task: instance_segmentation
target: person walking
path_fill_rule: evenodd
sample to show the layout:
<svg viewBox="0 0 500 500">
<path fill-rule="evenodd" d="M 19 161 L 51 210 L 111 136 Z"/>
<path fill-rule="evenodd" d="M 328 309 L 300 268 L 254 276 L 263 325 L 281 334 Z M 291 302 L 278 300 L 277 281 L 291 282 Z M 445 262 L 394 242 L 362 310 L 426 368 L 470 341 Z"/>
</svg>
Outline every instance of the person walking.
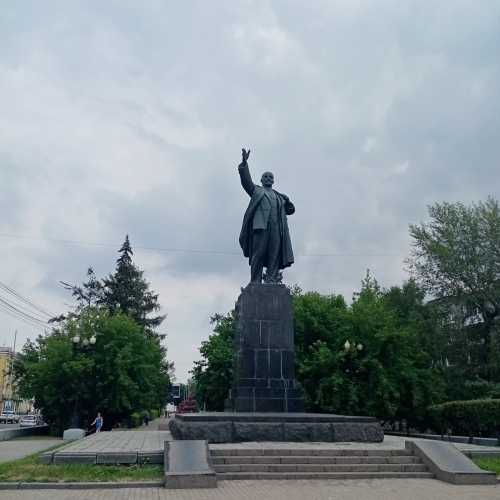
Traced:
<svg viewBox="0 0 500 500">
<path fill-rule="evenodd" d="M 99 411 L 95 419 L 92 423 L 91 425 L 95 425 L 96 429 L 96 433 L 98 433 L 100 432 L 103 425 L 103 419 Z"/>
</svg>

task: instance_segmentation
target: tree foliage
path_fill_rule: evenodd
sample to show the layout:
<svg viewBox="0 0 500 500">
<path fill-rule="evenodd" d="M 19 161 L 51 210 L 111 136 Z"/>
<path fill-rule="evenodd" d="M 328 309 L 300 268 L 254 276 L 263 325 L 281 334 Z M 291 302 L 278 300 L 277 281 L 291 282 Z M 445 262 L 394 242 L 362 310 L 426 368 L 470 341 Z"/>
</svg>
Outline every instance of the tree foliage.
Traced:
<svg viewBox="0 0 500 500">
<path fill-rule="evenodd" d="M 413 239 L 413 249 L 409 262 L 416 278 L 426 291 L 438 297 L 455 297 L 466 300 L 481 310 L 485 317 L 496 317 L 500 312 L 500 208 L 497 201 L 489 197 L 485 202 L 481 202 L 467 206 L 461 203 L 437 203 L 429 207 L 430 222 L 410 226 L 410 234 Z"/>
<path fill-rule="evenodd" d="M 151 331 L 162 323 L 165 317 L 161 315 L 151 316 L 151 314 L 159 310 L 158 295 L 149 289 L 149 284 L 143 276 L 144 272 L 138 269 L 132 260 L 133 251 L 127 234 L 125 241 L 119 251 L 120 255 L 117 261 L 115 272 L 102 280 L 102 297 L 98 300 L 99 304 L 105 307 L 113 314 L 119 312 L 123 313 L 133 318 L 136 323 L 144 327 L 147 331 Z"/>
<path fill-rule="evenodd" d="M 230 313 L 226 315 L 216 314 L 211 318 L 211 322 L 214 326 L 213 333 L 208 340 L 203 341 L 199 349 L 202 359 L 195 362 L 192 372 L 193 377 L 192 381 L 197 401 L 200 407 L 210 411 L 224 411 L 224 402 L 228 395 L 232 380 L 233 356 L 234 314 Z"/>
<path fill-rule="evenodd" d="M 78 318 L 83 311 L 92 306 L 106 309 L 111 314 L 122 313 L 129 316 L 139 325 L 143 327 L 146 333 L 152 335 L 154 331 L 165 319 L 165 315 L 152 315 L 160 309 L 160 305 L 158 301 L 158 294 L 150 290 L 150 285 L 144 277 L 144 272 L 135 265 L 132 260 L 133 252 L 129 239 L 128 234 L 119 251 L 120 255 L 116 262 L 115 271 L 101 280 L 97 278 L 92 267 L 88 268 L 86 281 L 81 285 L 60 281 L 64 288 L 70 292 L 76 303 L 74 309 L 67 314 L 63 314 L 49 320 L 54 323 L 59 323 L 67 319 Z"/>
<path fill-rule="evenodd" d="M 500 314 L 500 210 L 498 202 L 490 197 L 484 202 L 474 203 L 469 206 L 459 203 L 437 203 L 429 207 L 430 221 L 416 225 L 410 225 L 410 234 L 413 239 L 412 254 L 408 261 L 414 277 L 424 290 L 434 296 L 446 316 L 443 327 L 447 329 L 453 364 L 467 367 L 465 376 L 487 381 L 498 381 L 500 376 L 498 367 L 500 338 L 497 319 Z"/>
<path fill-rule="evenodd" d="M 432 356 L 424 350 L 425 319 L 422 309 L 422 294 L 415 294 L 414 283 L 406 284 L 402 289 L 397 287 L 382 291 L 372 276 L 368 275 L 363 281 L 361 291 L 355 295 L 351 306 L 332 307 L 332 297 L 315 294 L 300 295 L 295 297 L 296 335 L 300 343 L 300 337 L 315 338 L 314 342 L 304 349 L 298 365 L 298 375 L 305 388 L 308 407 L 312 410 L 349 414 L 374 415 L 386 421 L 406 419 L 416 425 L 425 419 L 425 409 L 429 404 L 443 400 L 443 387 L 439 370 L 433 366 Z M 304 323 L 302 319 L 305 311 L 309 315 L 314 311 L 315 322 Z M 300 332 L 305 324 L 308 330 Z M 334 304 L 342 303 L 337 299 Z"/>
<path fill-rule="evenodd" d="M 126 315 L 119 313 L 112 315 L 94 308 L 89 308 L 77 318 L 67 320 L 45 337 L 41 336 L 34 342 L 27 341 L 15 364 L 15 372 L 19 385 L 20 394 L 25 397 L 34 397 L 35 403 L 54 430 L 59 431 L 68 425 L 70 417 L 75 409 L 87 427 L 99 410 L 105 417 L 106 426 L 110 426 L 117 422 L 129 419 L 132 413 L 146 409 L 159 408 L 165 403 L 169 382 L 169 368 L 157 339 L 144 335 L 143 327 Z M 97 342 L 93 345 L 74 344 L 72 340 L 77 335 L 86 339 L 95 334 Z"/>
</svg>

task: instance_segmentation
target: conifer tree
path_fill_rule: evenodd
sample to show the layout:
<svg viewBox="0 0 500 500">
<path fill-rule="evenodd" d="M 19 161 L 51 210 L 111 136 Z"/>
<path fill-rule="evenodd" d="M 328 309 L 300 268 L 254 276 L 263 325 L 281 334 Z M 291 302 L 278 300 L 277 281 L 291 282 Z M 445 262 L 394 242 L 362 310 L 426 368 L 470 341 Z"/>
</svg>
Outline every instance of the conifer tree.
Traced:
<svg viewBox="0 0 500 500">
<path fill-rule="evenodd" d="M 138 269 L 132 260 L 133 253 L 128 234 L 119 251 L 120 255 L 117 261 L 115 272 L 102 280 L 103 286 L 103 295 L 100 301 L 112 314 L 120 312 L 128 315 L 140 325 L 150 332 L 161 324 L 165 317 L 164 315 L 151 316 L 151 314 L 159 310 L 158 294 L 149 289 L 149 284 L 143 276 L 144 272 Z"/>
</svg>

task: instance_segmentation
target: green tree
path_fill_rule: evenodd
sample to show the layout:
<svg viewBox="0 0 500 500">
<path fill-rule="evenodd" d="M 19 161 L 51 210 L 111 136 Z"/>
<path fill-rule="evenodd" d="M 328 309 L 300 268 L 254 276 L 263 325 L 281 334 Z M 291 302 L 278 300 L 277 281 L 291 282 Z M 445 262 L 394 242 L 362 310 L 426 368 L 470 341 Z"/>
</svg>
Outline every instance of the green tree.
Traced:
<svg viewBox="0 0 500 500">
<path fill-rule="evenodd" d="M 235 319 L 233 312 L 226 315 L 216 314 L 211 318 L 211 322 L 214 326 L 213 333 L 208 340 L 203 341 L 199 349 L 202 359 L 194 363 L 192 382 L 194 387 L 196 399 L 200 407 L 210 411 L 224 411 L 224 400 L 228 397 L 232 381 L 233 365 L 233 343 Z"/>
<path fill-rule="evenodd" d="M 77 318 L 67 320 L 47 336 L 38 338 L 35 342 L 27 342 L 15 365 L 15 372 L 21 394 L 25 397 L 34 397 L 36 407 L 40 409 L 46 420 L 56 432 L 66 427 L 75 408 L 83 422 L 87 427 L 98 410 L 104 415 L 106 426 L 112 426 L 115 422 L 128 420 L 132 413 L 162 407 L 167 399 L 169 380 L 169 367 L 157 339 L 144 335 L 144 327 L 121 313 L 112 315 L 91 307 Z M 72 340 L 77 335 L 85 340 L 95 335 L 95 344 L 75 345 Z"/>
<path fill-rule="evenodd" d="M 161 324 L 165 317 L 164 315 L 151 316 L 151 314 L 159 310 L 158 295 L 149 289 L 149 284 L 143 276 L 144 272 L 138 269 L 132 260 L 133 253 L 128 235 L 119 251 L 120 255 L 117 261 L 115 272 L 102 280 L 102 297 L 97 303 L 104 306 L 113 314 L 120 312 L 130 316 L 138 324 L 144 327 L 146 331 L 150 333 Z"/>
<path fill-rule="evenodd" d="M 406 419 L 415 425 L 423 425 L 426 417 L 425 409 L 429 404 L 442 401 L 443 394 L 440 371 L 433 366 L 432 358 L 422 349 L 423 343 L 417 334 L 425 328 L 421 323 L 423 319 L 414 314 L 416 296 L 410 297 L 411 285 L 396 294 L 396 288 L 383 292 L 371 275 L 363 279 L 361 291 L 355 295 L 351 306 L 334 309 L 326 308 L 323 317 L 319 317 L 321 308 L 313 307 L 315 319 L 310 328 L 314 328 L 314 341 L 303 354 L 298 367 L 299 378 L 305 388 L 308 406 L 311 410 L 350 414 L 373 415 L 387 421 Z M 327 303 L 331 298 L 315 295 L 315 302 Z M 401 300 L 397 304 L 394 295 L 399 295 Z M 324 329 L 326 320 L 330 326 Z"/>
<path fill-rule="evenodd" d="M 61 314 L 50 319 L 48 323 L 53 323 L 57 324 L 69 318 L 78 318 L 82 312 L 93 306 L 97 306 L 103 299 L 103 287 L 101 281 L 98 280 L 92 267 L 89 267 L 87 271 L 87 280 L 82 285 L 72 284 L 62 281 L 59 282 L 68 292 L 69 290 L 76 303 L 73 310 L 66 314 Z"/>
<path fill-rule="evenodd" d="M 351 324 L 349 320 L 350 313 L 347 305 L 344 299 L 341 295 L 322 295 L 317 292 L 311 292 L 303 293 L 296 287 L 295 291 L 292 295 L 293 299 L 296 355 L 299 361 L 304 358 L 307 354 L 311 345 L 318 341 L 323 341 L 329 344 L 333 344 L 337 338 L 348 338 L 351 332 Z"/>
<path fill-rule="evenodd" d="M 456 324 L 455 330 L 465 342 L 460 345 L 460 350 L 466 350 L 471 357 L 476 351 L 480 357 L 472 360 L 470 364 L 480 367 L 478 377 L 487 381 L 497 379 L 500 375 L 498 365 L 499 330 L 496 320 L 500 313 L 500 208 L 498 202 L 490 197 L 484 202 L 473 203 L 469 206 L 459 203 L 437 203 L 429 207 L 430 222 L 410 226 L 410 234 L 413 239 L 412 253 L 408 261 L 414 277 L 424 290 L 436 298 L 443 309 Z M 466 328 L 472 319 L 479 316 L 481 320 L 473 329 Z M 473 337 L 480 337 L 477 342 Z"/>
</svg>

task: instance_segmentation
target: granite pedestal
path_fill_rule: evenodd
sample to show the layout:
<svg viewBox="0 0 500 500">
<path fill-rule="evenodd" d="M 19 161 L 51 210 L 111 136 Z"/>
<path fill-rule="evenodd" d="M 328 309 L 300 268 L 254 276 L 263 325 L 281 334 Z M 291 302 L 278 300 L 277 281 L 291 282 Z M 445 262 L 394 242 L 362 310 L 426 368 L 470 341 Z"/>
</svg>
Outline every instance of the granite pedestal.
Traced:
<svg viewBox="0 0 500 500">
<path fill-rule="evenodd" d="M 292 297 L 289 291 L 284 285 L 268 284 L 249 284 L 242 292 L 236 304 L 236 328 L 234 342 L 234 376 L 232 389 L 226 404 L 227 409 L 237 412 L 303 412 L 303 392 L 295 377 L 294 369 L 295 363 Z"/>
<path fill-rule="evenodd" d="M 209 412 L 205 413 L 178 414 L 169 422 L 169 428 L 174 439 L 185 440 L 206 440 L 210 443 L 221 443 L 253 441 L 304 442 L 382 442 L 384 438 L 383 430 L 377 419 L 372 417 L 335 415 L 331 414 L 297 413 L 276 413 Z"/>
</svg>

